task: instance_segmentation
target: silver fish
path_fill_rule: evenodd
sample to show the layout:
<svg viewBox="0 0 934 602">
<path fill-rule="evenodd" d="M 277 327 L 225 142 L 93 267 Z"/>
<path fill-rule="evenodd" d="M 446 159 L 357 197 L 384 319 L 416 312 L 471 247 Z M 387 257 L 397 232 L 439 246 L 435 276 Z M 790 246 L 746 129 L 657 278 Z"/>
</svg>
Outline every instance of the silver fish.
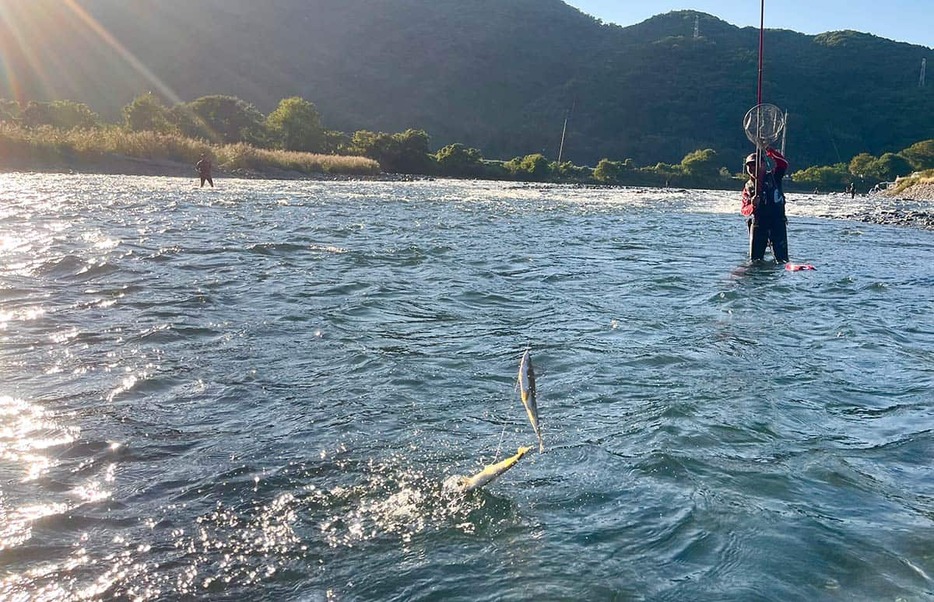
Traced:
<svg viewBox="0 0 934 602">
<path fill-rule="evenodd" d="M 466 491 L 471 491 L 479 488 L 493 481 L 515 465 L 524 455 L 532 449 L 531 447 L 519 447 L 516 454 L 497 463 L 486 466 L 482 471 L 470 477 L 455 477 L 454 484 L 458 490 Z"/>
<path fill-rule="evenodd" d="M 521 400 L 526 410 L 529 419 L 539 442 L 539 448 L 541 454 L 544 450 L 544 446 L 539 423 L 536 395 L 535 377 L 531 359 L 530 350 L 526 350 L 521 358 L 518 375 L 518 387 Z"/>
</svg>

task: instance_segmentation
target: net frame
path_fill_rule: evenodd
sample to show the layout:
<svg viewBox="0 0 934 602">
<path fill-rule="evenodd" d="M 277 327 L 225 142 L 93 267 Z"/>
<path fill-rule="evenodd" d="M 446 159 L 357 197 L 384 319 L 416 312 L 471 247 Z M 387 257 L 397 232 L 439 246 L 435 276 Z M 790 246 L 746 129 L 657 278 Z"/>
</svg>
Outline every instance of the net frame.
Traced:
<svg viewBox="0 0 934 602">
<path fill-rule="evenodd" d="M 744 130 L 748 139 L 759 148 L 763 148 L 777 141 L 780 137 L 785 126 L 785 119 L 783 111 L 774 104 L 766 103 L 760 103 L 750 109 L 744 117 L 743 124 Z"/>
</svg>

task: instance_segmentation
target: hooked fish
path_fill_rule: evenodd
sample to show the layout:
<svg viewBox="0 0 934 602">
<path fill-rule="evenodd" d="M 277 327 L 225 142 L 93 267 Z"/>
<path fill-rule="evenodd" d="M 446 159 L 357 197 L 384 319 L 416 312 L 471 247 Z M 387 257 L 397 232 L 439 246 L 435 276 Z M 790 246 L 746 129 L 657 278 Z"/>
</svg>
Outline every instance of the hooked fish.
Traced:
<svg viewBox="0 0 934 602">
<path fill-rule="evenodd" d="M 521 359 L 520 363 L 517 382 L 521 400 L 526 410 L 529 419 L 539 442 L 539 448 L 541 454 L 544 450 L 544 447 L 539 422 L 536 397 L 535 378 L 530 352 L 527 348 Z"/>
<path fill-rule="evenodd" d="M 461 490 L 466 491 L 471 491 L 479 488 L 493 481 L 515 465 L 532 447 L 519 447 L 516 454 L 499 462 L 487 466 L 480 472 L 470 477 L 456 477 L 456 487 Z"/>
</svg>

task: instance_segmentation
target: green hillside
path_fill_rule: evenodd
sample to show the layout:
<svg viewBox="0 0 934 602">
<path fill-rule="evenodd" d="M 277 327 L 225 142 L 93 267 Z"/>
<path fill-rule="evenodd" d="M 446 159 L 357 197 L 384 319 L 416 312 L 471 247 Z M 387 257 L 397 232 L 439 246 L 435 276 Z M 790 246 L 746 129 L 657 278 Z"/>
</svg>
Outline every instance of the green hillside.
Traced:
<svg viewBox="0 0 934 602">
<path fill-rule="evenodd" d="M 25 100 L 71 99 L 86 103 L 106 117 L 118 118 L 120 109 L 141 92 L 154 91 L 170 104 L 212 94 L 236 95 L 268 113 L 280 99 L 297 95 L 315 102 L 326 127 L 349 132 L 363 129 L 395 132 L 411 128 L 427 129 L 434 149 L 456 141 L 481 149 L 486 157 L 508 158 L 535 152 L 556 156 L 564 117 L 572 109 L 564 158 L 593 166 L 600 158 L 633 159 L 638 163 L 676 162 L 693 149 L 714 148 L 722 157 L 742 157 L 750 148 L 741 131 L 741 116 L 755 103 L 758 30 L 734 27 L 712 16 L 688 11 L 673 12 L 627 28 L 604 24 L 557 0 L 168 0 L 137 2 L 122 0 L 33 0 L 9 5 L 0 19 L 6 77 L 0 78 L 0 96 Z M 810 36 L 787 31 L 769 31 L 766 36 L 765 99 L 789 110 L 788 151 L 794 166 L 837 163 L 865 151 L 876 156 L 934 136 L 934 85 L 917 86 L 921 58 L 934 58 L 932 50 L 854 32 L 839 32 Z"/>
</svg>

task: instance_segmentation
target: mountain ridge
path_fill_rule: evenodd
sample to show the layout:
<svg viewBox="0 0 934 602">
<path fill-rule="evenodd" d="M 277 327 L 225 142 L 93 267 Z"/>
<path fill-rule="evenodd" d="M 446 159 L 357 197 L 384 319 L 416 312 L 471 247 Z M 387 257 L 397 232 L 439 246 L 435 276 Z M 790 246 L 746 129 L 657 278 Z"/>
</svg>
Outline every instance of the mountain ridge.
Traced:
<svg viewBox="0 0 934 602">
<path fill-rule="evenodd" d="M 558 0 L 280 0 L 260 4 L 246 0 L 158 0 L 130 5 L 122 0 L 35 0 L 7 12 L 3 23 L 8 77 L 0 79 L 0 96 L 35 100 L 68 99 L 84 102 L 111 119 L 136 95 L 152 90 L 172 103 L 210 94 L 228 94 L 242 98 L 268 113 L 281 98 L 297 95 L 316 103 L 326 127 L 344 131 L 426 129 L 435 148 L 457 141 L 481 149 L 486 157 L 507 158 L 536 152 L 555 157 L 565 116 L 570 115 L 564 157 L 580 164 L 594 164 L 601 158 L 632 158 L 640 163 L 675 162 L 697 148 L 713 148 L 726 157 L 743 157 L 749 146 L 742 132 L 741 117 L 755 102 L 758 29 L 736 27 L 714 16 L 694 11 L 675 11 L 626 27 L 602 22 Z M 766 31 L 764 99 L 789 110 L 789 154 L 794 165 L 835 163 L 862 152 L 893 152 L 934 134 L 934 89 L 917 87 L 919 63 L 931 50 L 856 32 L 829 32 L 812 36 L 786 30 Z M 32 23 L 42 47 L 30 56 L 21 30 Z M 78 7 L 85 15 L 68 14 L 68 4 Z M 695 19 L 701 34 L 694 38 Z"/>
</svg>

